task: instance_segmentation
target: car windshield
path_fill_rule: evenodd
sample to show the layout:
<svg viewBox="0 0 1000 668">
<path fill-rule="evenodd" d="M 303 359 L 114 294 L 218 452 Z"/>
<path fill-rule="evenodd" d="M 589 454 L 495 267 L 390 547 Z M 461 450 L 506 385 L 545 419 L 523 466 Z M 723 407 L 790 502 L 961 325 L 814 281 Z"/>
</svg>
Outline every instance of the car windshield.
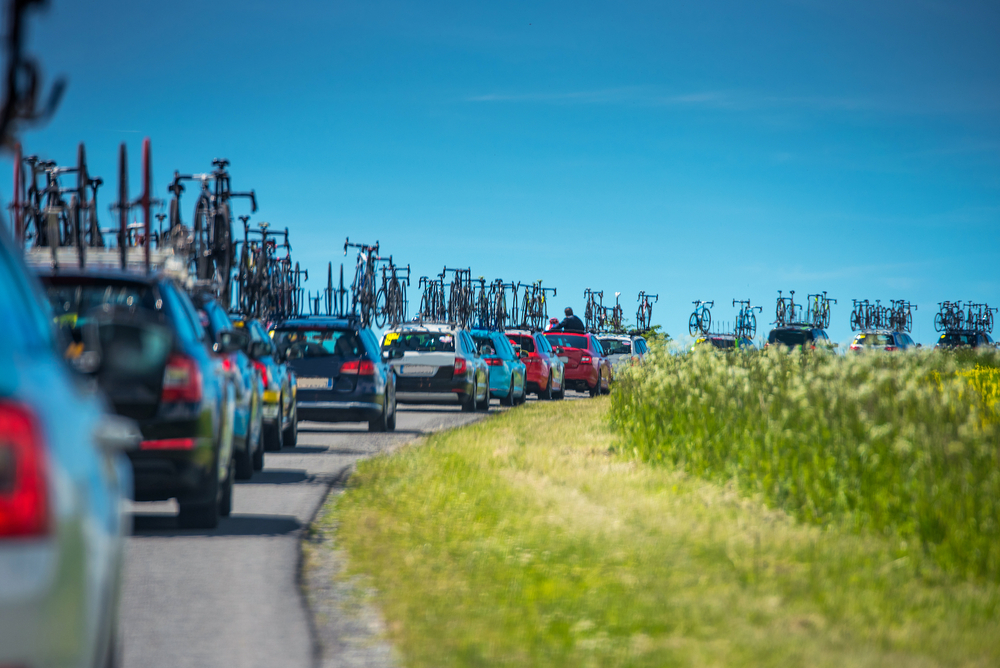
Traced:
<svg viewBox="0 0 1000 668">
<path fill-rule="evenodd" d="M 453 334 L 445 332 L 421 332 L 390 332 L 386 334 L 382 344 L 382 349 L 385 350 L 391 347 L 399 347 L 405 351 L 428 352 L 455 352 L 455 338 Z"/>
<path fill-rule="evenodd" d="M 941 335 L 938 344 L 945 346 L 970 346 L 975 347 L 977 344 L 977 335 L 974 333 L 965 334 L 965 333 L 947 332 Z"/>
<path fill-rule="evenodd" d="M 775 330 L 770 333 L 768 339 L 768 343 L 772 344 L 782 344 L 791 347 L 805 344 L 809 339 L 810 332 L 806 330 L 789 329 L 791 330 Z"/>
<path fill-rule="evenodd" d="M 317 328 L 313 329 L 278 329 L 275 333 L 274 339 L 279 349 L 285 351 L 288 359 L 296 359 L 335 356 L 347 358 L 356 358 L 361 356 L 363 349 L 360 339 L 354 331 Z"/>
<path fill-rule="evenodd" d="M 550 344 L 554 346 L 558 346 L 581 349 L 585 350 L 589 349 L 589 342 L 587 337 L 582 335 L 566 334 L 547 334 L 546 337 Z"/>
<path fill-rule="evenodd" d="M 604 339 L 600 339 L 600 341 L 604 350 L 607 355 L 624 354 L 631 354 L 632 342 L 629 340 L 623 340 L 608 338 Z"/>
<path fill-rule="evenodd" d="M 866 346 L 882 346 L 893 345 L 893 341 L 890 335 L 882 333 L 864 333 L 857 336 L 854 344 Z"/>
<path fill-rule="evenodd" d="M 508 338 L 512 345 L 519 346 L 521 350 L 529 353 L 535 352 L 534 340 L 531 336 L 513 335 L 509 335 Z"/>
</svg>

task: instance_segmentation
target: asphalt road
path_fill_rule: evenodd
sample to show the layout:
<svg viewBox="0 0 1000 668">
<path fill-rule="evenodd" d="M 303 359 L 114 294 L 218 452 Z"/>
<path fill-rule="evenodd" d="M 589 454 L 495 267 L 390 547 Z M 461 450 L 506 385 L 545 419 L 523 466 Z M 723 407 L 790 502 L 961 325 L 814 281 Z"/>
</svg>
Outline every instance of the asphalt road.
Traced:
<svg viewBox="0 0 1000 668">
<path fill-rule="evenodd" d="M 264 470 L 248 481 L 236 483 L 232 516 L 221 520 L 217 530 L 200 532 L 177 529 L 175 503 L 134 504 L 135 534 L 129 541 L 119 629 L 125 666 L 143 667 L 303 667 L 315 665 L 318 659 L 308 615 L 298 584 L 301 534 L 316 513 L 331 485 L 343 477 L 354 461 L 420 435 L 470 422 L 483 414 L 467 414 L 450 407 L 399 406 L 397 431 L 391 434 L 368 434 L 366 424 L 329 424 L 300 422 L 297 448 L 266 454 Z"/>
</svg>

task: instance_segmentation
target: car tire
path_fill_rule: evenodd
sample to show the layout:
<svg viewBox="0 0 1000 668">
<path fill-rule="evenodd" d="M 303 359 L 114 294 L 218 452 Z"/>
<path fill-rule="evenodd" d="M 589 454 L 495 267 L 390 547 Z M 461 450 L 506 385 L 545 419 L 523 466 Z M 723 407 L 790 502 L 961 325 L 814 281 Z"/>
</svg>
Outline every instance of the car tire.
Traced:
<svg viewBox="0 0 1000 668">
<path fill-rule="evenodd" d="M 295 448 L 297 445 L 297 409 L 293 407 L 294 412 L 290 420 L 289 426 L 284 430 L 282 448 Z"/>
<path fill-rule="evenodd" d="M 396 428 L 397 420 L 397 410 L 398 406 L 395 398 L 395 394 L 393 391 L 392 395 L 392 399 L 391 403 L 392 407 L 392 411 L 387 420 L 387 431 L 393 432 Z"/>
<path fill-rule="evenodd" d="M 252 451 L 252 466 L 254 471 L 262 471 L 264 464 L 264 451 L 265 447 L 264 440 L 264 426 L 262 418 L 262 413 L 259 401 L 258 402 L 256 426 L 256 438 L 254 442 L 254 447 Z"/>
<path fill-rule="evenodd" d="M 191 503 L 179 503 L 178 526 L 187 529 L 212 529 L 217 528 L 220 504 L 218 498 L 219 485 L 217 469 L 213 467 L 206 490 L 207 501 Z"/>
<path fill-rule="evenodd" d="M 254 471 L 253 464 L 253 459 L 249 450 L 251 446 L 248 442 L 246 451 L 235 453 L 235 478 L 238 480 L 246 480 L 251 479 Z"/>
<path fill-rule="evenodd" d="M 472 395 L 463 395 L 461 399 L 461 407 L 463 412 L 475 412 L 477 405 L 476 396 L 478 393 L 478 383 L 474 382 Z"/>
<path fill-rule="evenodd" d="M 552 374 L 550 373 L 548 377 L 548 381 L 546 387 L 544 391 L 539 391 L 538 396 L 540 400 L 552 400 L 553 396 L 552 391 Z"/>
<path fill-rule="evenodd" d="M 389 431 L 389 407 L 388 392 L 384 398 L 382 413 L 376 418 L 368 422 L 368 428 L 369 432 L 384 432 Z"/>
<path fill-rule="evenodd" d="M 515 388 L 514 380 L 512 376 L 511 380 L 508 393 L 506 397 L 503 397 L 500 401 L 501 405 L 508 407 L 512 407 L 516 405 Z"/>
<path fill-rule="evenodd" d="M 221 498 L 219 501 L 219 515 L 222 517 L 229 517 L 232 510 L 233 492 L 235 473 L 235 465 L 232 460 L 228 468 L 226 481 L 224 485 Z"/>
<path fill-rule="evenodd" d="M 563 400 L 565 397 L 566 388 L 565 383 L 565 379 L 564 377 L 559 391 L 557 394 L 553 394 L 556 400 Z"/>
<path fill-rule="evenodd" d="M 488 412 L 490 407 L 490 395 L 489 384 L 487 381 L 487 385 L 484 392 L 484 397 L 482 401 L 477 401 L 476 405 L 476 409 L 484 412 Z"/>
<path fill-rule="evenodd" d="M 590 389 L 589 393 L 591 398 L 598 397 L 601 393 L 601 372 L 599 371 L 598 377 L 594 387 Z"/>
<path fill-rule="evenodd" d="M 282 404 L 279 399 L 279 412 L 275 423 L 271 425 L 265 424 L 264 427 L 265 449 L 268 451 L 280 451 L 283 446 L 283 434 L 282 423 L 283 419 Z"/>
</svg>

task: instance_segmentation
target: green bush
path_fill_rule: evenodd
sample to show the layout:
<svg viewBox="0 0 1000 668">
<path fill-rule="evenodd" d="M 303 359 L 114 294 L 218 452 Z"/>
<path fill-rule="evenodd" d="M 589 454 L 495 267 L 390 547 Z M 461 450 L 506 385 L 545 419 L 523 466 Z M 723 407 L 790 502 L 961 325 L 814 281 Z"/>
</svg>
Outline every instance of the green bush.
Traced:
<svg viewBox="0 0 1000 668">
<path fill-rule="evenodd" d="M 631 368 L 619 376 L 612 398 L 611 420 L 620 436 L 619 446 L 644 461 L 678 466 L 692 474 L 718 481 L 734 480 L 741 492 L 756 496 L 805 522 L 822 525 L 835 522 L 898 539 L 900 556 L 921 549 L 948 572 L 1000 581 L 1000 433 L 996 411 L 997 373 L 981 373 L 969 378 L 970 363 L 982 370 L 996 368 L 994 354 L 968 360 L 930 351 L 895 355 L 868 354 L 840 356 L 771 349 L 752 354 L 718 354 L 708 350 L 674 355 L 661 348 L 649 355 L 644 366 Z"/>
</svg>

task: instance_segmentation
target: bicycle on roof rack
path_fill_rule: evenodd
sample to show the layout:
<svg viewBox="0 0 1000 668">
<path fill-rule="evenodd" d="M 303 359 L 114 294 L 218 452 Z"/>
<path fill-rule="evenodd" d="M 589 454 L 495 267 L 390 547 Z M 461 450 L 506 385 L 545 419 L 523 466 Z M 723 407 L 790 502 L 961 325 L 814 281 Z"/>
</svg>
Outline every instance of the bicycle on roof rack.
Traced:
<svg viewBox="0 0 1000 668">
<path fill-rule="evenodd" d="M 891 300 L 891 305 L 888 312 L 888 320 L 889 328 L 895 331 L 900 331 L 911 332 L 913 319 L 912 314 L 912 310 L 917 310 L 917 305 L 904 300 Z"/>
<path fill-rule="evenodd" d="M 775 323 L 778 327 L 799 323 L 801 318 L 801 305 L 795 304 L 794 299 L 795 290 L 790 291 L 790 297 L 786 298 L 782 297 L 782 292 L 780 289 L 776 304 L 776 318 Z"/>
<path fill-rule="evenodd" d="M 223 303 L 230 303 L 230 276 L 235 260 L 235 246 L 233 238 L 231 201 L 235 198 L 248 198 L 251 203 L 251 212 L 256 214 L 257 206 L 255 191 L 235 192 L 231 190 L 231 178 L 227 168 L 230 162 L 225 159 L 216 159 L 211 162 L 214 168 L 211 173 L 191 174 L 181 174 L 175 170 L 173 181 L 168 189 L 172 194 L 169 207 L 169 223 L 168 234 L 170 242 L 179 253 L 187 255 L 191 273 L 199 280 L 211 282 Z M 185 181 L 197 181 L 200 186 L 195 206 L 192 227 L 188 228 L 183 223 L 180 212 L 180 201 Z"/>
<path fill-rule="evenodd" d="M 733 299 L 732 306 L 740 305 L 740 309 L 735 322 L 734 334 L 737 336 L 744 336 L 751 339 L 755 338 L 757 324 L 754 312 L 762 313 L 763 307 L 759 306 L 751 306 L 751 300 L 739 300 Z"/>
<path fill-rule="evenodd" d="M 838 300 L 827 297 L 827 292 L 825 292 L 807 295 L 807 311 L 806 320 L 818 329 L 824 329 L 828 328 L 830 323 L 831 303 L 836 304 Z"/>
<path fill-rule="evenodd" d="M 652 304 L 658 301 L 658 294 L 655 295 L 649 294 L 644 291 L 640 291 L 638 297 L 638 307 L 636 317 L 636 327 L 637 331 L 647 331 L 651 326 L 651 322 Z"/>
<path fill-rule="evenodd" d="M 615 292 L 615 305 L 606 309 L 610 312 L 610 316 L 606 318 L 610 329 L 613 333 L 620 334 L 624 333 L 623 310 L 619 303 L 620 292 Z"/>
<path fill-rule="evenodd" d="M 967 302 L 966 307 L 966 312 L 965 329 L 978 332 L 992 333 L 993 329 L 994 319 L 993 313 L 997 312 L 997 308 L 991 308 L 985 303 L 979 303 Z"/>
<path fill-rule="evenodd" d="M 507 284 L 501 279 L 496 279 L 491 283 L 487 300 L 487 317 L 484 326 L 495 331 L 501 331 L 506 328 L 510 312 L 516 312 L 517 304 L 517 286 L 512 282 Z M 508 311 L 507 294 L 508 289 L 512 290 L 514 301 L 514 311 Z"/>
<path fill-rule="evenodd" d="M 939 310 L 934 319 L 935 331 L 954 330 L 961 329 L 965 321 L 965 314 L 962 309 L 962 301 L 955 302 L 945 301 L 939 303 Z"/>
<path fill-rule="evenodd" d="M 472 318 L 474 306 L 471 273 L 471 268 L 450 268 L 445 266 L 440 276 L 442 283 L 450 271 L 453 275 L 452 280 L 448 287 L 447 317 L 450 321 L 462 326 L 467 326 Z"/>
<path fill-rule="evenodd" d="M 557 295 L 557 288 L 546 288 L 542 286 L 542 281 L 538 280 L 525 287 L 524 296 L 522 302 L 522 323 L 527 327 L 537 330 L 542 330 L 548 320 L 546 293 L 551 292 L 553 296 Z"/>
<path fill-rule="evenodd" d="M 710 308 L 714 307 L 714 301 L 693 300 L 694 309 L 689 318 L 689 335 L 694 336 L 700 333 L 707 335 L 710 330 L 712 319 Z"/>
<path fill-rule="evenodd" d="M 374 318 L 376 326 L 382 328 L 387 322 L 394 327 L 406 319 L 407 302 L 406 297 L 406 288 L 410 283 L 410 265 L 405 266 L 405 276 L 401 276 L 402 270 L 394 264 L 392 256 L 388 256 L 388 262 L 382 268 L 382 282 L 375 299 L 376 306 Z"/>
<path fill-rule="evenodd" d="M 603 304 L 603 291 L 596 291 L 586 287 L 584 293 L 584 297 L 586 301 L 584 312 L 584 322 L 586 330 L 594 332 L 603 330 L 606 314 Z"/>
<path fill-rule="evenodd" d="M 444 297 L 444 276 L 433 277 L 423 276 L 418 279 L 418 288 L 422 293 L 419 310 L 418 318 L 421 322 L 425 320 L 433 322 L 443 321 L 447 319 L 446 303 Z"/>
<path fill-rule="evenodd" d="M 373 314 L 376 309 L 376 284 L 375 267 L 379 250 L 378 240 L 374 245 L 351 243 L 349 237 L 345 239 L 344 252 L 345 257 L 349 248 L 358 248 L 354 280 L 351 285 L 351 313 L 359 316 L 363 327 L 368 327 L 371 323 Z"/>
</svg>

